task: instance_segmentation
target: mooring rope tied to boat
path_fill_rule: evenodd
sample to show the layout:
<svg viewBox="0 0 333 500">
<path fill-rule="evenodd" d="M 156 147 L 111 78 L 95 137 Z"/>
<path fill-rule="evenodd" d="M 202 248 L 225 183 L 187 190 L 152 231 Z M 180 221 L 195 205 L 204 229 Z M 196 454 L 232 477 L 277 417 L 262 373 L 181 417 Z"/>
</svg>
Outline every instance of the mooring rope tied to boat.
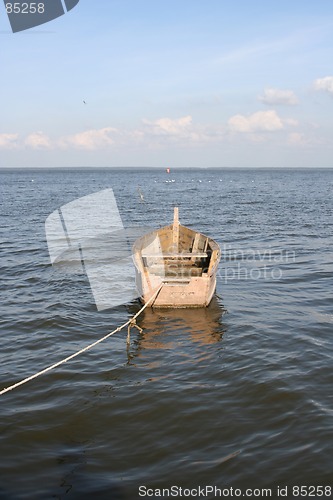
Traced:
<svg viewBox="0 0 333 500">
<path fill-rule="evenodd" d="M 128 330 L 127 343 L 129 342 L 129 337 L 130 327 L 133 326 L 137 327 L 138 329 L 142 331 L 136 324 L 136 319 L 155 298 L 156 298 L 163 286 L 163 282 L 156 291 L 144 305 L 135 315 L 122 325 L 117 328 L 100 339 L 82 349 L 60 361 L 46 368 L 41 371 L 18 382 L 0 391 L 0 396 L 30 381 L 52 370 L 76 357 L 85 352 L 89 350 L 95 346 L 106 340 L 113 335 L 128 326 Z"/>
</svg>

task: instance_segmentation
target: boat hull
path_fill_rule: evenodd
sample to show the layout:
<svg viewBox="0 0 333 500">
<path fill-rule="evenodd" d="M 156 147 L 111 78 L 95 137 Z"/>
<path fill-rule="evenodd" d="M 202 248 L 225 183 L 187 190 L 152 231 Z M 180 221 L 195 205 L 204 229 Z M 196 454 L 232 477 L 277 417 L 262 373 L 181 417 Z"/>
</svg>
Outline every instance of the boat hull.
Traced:
<svg viewBox="0 0 333 500">
<path fill-rule="evenodd" d="M 147 234 L 136 241 L 133 247 L 133 258 L 136 269 L 136 281 L 138 290 L 143 303 L 149 302 L 149 306 L 160 308 L 199 308 L 208 306 L 214 294 L 216 287 L 216 276 L 220 255 L 220 247 L 214 240 L 198 232 L 179 224 L 177 211 L 173 224 Z M 151 300 L 155 293 L 155 298 Z"/>
<path fill-rule="evenodd" d="M 189 282 L 177 283 L 160 280 L 159 284 L 155 290 L 146 289 L 140 298 L 143 303 L 148 302 L 162 283 L 162 287 L 156 298 L 152 303 L 152 307 L 161 308 L 199 308 L 208 306 L 214 294 L 216 287 L 216 277 L 192 277 Z"/>
</svg>

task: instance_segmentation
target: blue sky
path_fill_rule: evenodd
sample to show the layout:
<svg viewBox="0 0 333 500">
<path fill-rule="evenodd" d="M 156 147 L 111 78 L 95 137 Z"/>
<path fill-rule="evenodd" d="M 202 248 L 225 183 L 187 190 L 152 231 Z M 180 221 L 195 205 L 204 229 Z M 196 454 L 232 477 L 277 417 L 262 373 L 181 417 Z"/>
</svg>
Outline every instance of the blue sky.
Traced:
<svg viewBox="0 0 333 500">
<path fill-rule="evenodd" d="M 1 77 L 0 110 L 0 167 L 134 166 L 231 167 L 333 167 L 333 0 L 262 1 L 258 0 L 206 0 L 81 0 L 74 9 L 58 19 L 34 29 L 12 34 L 4 8 L 0 7 L 0 57 Z"/>
</svg>

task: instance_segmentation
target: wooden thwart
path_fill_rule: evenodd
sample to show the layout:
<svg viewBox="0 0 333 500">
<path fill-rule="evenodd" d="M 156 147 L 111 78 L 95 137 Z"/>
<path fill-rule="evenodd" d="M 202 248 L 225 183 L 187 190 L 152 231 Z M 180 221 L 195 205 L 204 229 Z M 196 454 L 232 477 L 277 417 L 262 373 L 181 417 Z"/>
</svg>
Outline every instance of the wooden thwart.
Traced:
<svg viewBox="0 0 333 500">
<path fill-rule="evenodd" d="M 164 258 L 162 259 L 171 258 L 177 259 L 188 258 L 195 258 L 193 259 L 202 258 L 207 258 L 208 254 L 205 252 L 195 252 L 197 253 L 189 252 L 184 252 L 180 253 L 172 253 L 150 254 L 142 253 L 142 257 L 145 258 Z"/>
</svg>

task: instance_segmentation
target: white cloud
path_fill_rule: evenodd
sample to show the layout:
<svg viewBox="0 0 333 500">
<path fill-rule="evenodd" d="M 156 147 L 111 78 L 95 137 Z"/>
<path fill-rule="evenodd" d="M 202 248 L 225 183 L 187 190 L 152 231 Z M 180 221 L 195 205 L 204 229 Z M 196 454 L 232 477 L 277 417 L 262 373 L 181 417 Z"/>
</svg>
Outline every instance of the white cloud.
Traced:
<svg viewBox="0 0 333 500">
<path fill-rule="evenodd" d="M 177 119 L 165 118 L 161 118 L 155 121 L 143 120 L 144 124 L 149 127 L 151 133 L 158 135 L 180 136 L 181 137 L 187 136 L 189 134 L 192 123 L 192 117 L 189 115 Z"/>
<path fill-rule="evenodd" d="M 225 134 L 225 127 L 220 125 L 210 126 L 198 124 L 194 124 L 191 115 L 187 115 L 176 119 L 166 117 L 158 119 L 154 121 L 147 120 L 143 120 L 144 127 L 142 131 L 137 131 L 137 134 L 140 134 L 141 139 L 149 142 L 150 146 L 156 145 L 160 143 L 173 142 L 188 142 L 200 144 L 215 141 L 219 141 Z"/>
<path fill-rule="evenodd" d="M 51 141 L 49 137 L 42 132 L 37 132 L 29 135 L 28 135 L 24 141 L 25 146 L 29 147 L 33 149 L 51 149 L 52 147 Z"/>
<path fill-rule="evenodd" d="M 317 136 L 310 133 L 311 134 L 305 133 L 293 132 L 288 135 L 287 141 L 289 145 L 294 146 L 299 146 L 309 148 L 320 146 L 326 146 L 331 143 L 324 137 Z"/>
<path fill-rule="evenodd" d="M 296 96 L 293 91 L 289 90 L 283 90 L 271 88 L 265 88 L 263 94 L 263 95 L 259 97 L 260 101 L 267 105 L 294 105 L 298 104 L 298 100 Z"/>
<path fill-rule="evenodd" d="M 321 90 L 325 91 L 333 96 L 333 76 L 326 76 L 328 77 L 321 78 L 314 81 L 314 88 L 319 91 Z"/>
<path fill-rule="evenodd" d="M 18 144 L 17 142 L 18 140 L 18 134 L 2 133 L 4 134 L 0 134 L 0 149 L 13 149 L 17 148 Z"/>
<path fill-rule="evenodd" d="M 281 130 L 285 127 L 282 120 L 273 109 L 268 111 L 261 111 L 251 114 L 253 115 L 246 116 L 239 114 L 232 116 L 228 121 L 228 126 L 230 131 L 235 132 L 245 133 L 266 132 L 271 132 Z"/>
<path fill-rule="evenodd" d="M 207 144 L 217 144 L 228 141 L 232 137 L 228 132 L 246 133 L 249 140 L 253 142 L 261 142 L 267 140 L 267 132 L 274 132 L 296 126 L 298 122 L 290 118 L 283 119 L 273 110 L 255 112 L 250 115 L 235 115 L 229 118 L 228 123 L 212 123 L 208 124 L 194 123 L 191 114 L 177 118 L 164 117 L 153 120 L 143 119 L 141 125 L 135 129 L 126 128 L 118 129 L 111 126 L 98 129 L 92 129 L 58 137 L 51 138 L 41 131 L 28 133 L 25 137 L 20 138 L 18 134 L 0 134 L 0 149 L 11 149 L 52 150 L 74 150 L 91 151 L 121 148 L 142 147 L 150 150 L 167 148 L 178 145 L 184 147 L 191 146 L 199 148 Z"/>
<path fill-rule="evenodd" d="M 284 124 L 285 125 L 293 127 L 295 127 L 299 125 L 299 122 L 296 120 L 292 118 L 287 118 L 282 120 Z"/>
<path fill-rule="evenodd" d="M 115 143 L 115 137 L 118 133 L 117 129 L 110 127 L 106 127 L 101 129 L 93 129 L 89 130 L 69 136 L 64 137 L 60 139 L 59 143 L 61 147 L 66 148 L 72 147 L 80 149 L 89 150 L 94 150 L 114 145 Z"/>
<path fill-rule="evenodd" d="M 290 133 L 288 137 L 288 143 L 291 145 L 298 146 L 302 146 L 306 144 L 306 142 L 304 134 L 296 132 L 292 132 L 294 133 Z"/>
</svg>

